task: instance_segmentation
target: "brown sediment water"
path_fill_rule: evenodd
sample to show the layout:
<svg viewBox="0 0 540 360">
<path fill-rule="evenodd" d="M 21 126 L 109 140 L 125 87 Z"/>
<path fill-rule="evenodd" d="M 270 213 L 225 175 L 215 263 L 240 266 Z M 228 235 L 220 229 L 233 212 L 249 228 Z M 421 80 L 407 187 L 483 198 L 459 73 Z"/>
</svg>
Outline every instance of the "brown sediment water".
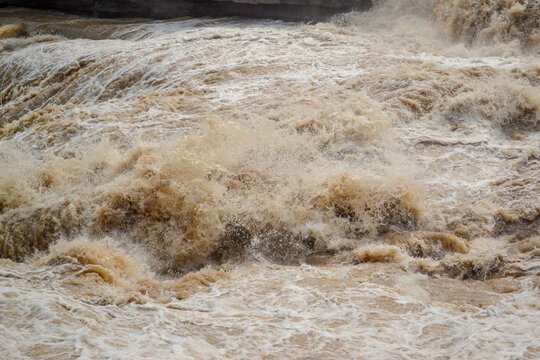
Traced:
<svg viewBox="0 0 540 360">
<path fill-rule="evenodd" d="M 132 358 L 188 359 L 241 358 L 396 358 L 538 358 L 540 343 L 535 335 L 540 323 L 540 93 L 539 5 L 537 1 L 382 1 L 366 13 L 342 14 L 318 25 L 243 19 L 106 20 L 19 9 L 0 9 L 0 339 L 0 357 L 13 359 Z"/>
</svg>

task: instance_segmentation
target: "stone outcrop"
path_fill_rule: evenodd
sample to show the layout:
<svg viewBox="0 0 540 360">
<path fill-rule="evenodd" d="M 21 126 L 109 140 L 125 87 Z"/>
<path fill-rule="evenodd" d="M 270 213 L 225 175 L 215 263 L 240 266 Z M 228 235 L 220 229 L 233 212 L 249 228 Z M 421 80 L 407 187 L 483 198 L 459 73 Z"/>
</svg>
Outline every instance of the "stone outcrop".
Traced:
<svg viewBox="0 0 540 360">
<path fill-rule="evenodd" d="M 241 16 L 259 18 L 270 18 L 301 21 L 306 20 L 319 20 L 336 13 L 354 10 L 363 10 L 368 8 L 372 5 L 372 0 L 0 0 L 0 6 L 17 6 L 46 9 L 50 9 L 73 13 L 104 17 L 134 17 L 171 18 L 185 16 L 199 17 L 204 16 L 218 17 L 223 16 Z"/>
</svg>

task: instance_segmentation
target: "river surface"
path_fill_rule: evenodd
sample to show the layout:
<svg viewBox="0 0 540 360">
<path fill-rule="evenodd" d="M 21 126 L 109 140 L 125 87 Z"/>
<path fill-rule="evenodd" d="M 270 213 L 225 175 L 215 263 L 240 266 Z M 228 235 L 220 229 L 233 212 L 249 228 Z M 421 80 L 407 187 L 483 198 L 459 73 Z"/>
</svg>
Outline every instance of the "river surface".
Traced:
<svg viewBox="0 0 540 360">
<path fill-rule="evenodd" d="M 95 19 L 14 8 L 0 9 L 0 359 L 540 359 L 540 72 L 540 5 L 538 1 L 385 0 L 368 12 L 339 15 L 315 25 L 268 20 L 189 18 L 163 21 Z"/>
</svg>

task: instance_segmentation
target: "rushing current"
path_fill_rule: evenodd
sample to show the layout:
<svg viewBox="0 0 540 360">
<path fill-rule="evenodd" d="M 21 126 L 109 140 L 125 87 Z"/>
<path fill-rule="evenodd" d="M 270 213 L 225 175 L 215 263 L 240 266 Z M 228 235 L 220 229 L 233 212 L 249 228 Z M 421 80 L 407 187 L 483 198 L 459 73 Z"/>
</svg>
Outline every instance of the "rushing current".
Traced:
<svg viewBox="0 0 540 360">
<path fill-rule="evenodd" d="M 97 19 L 14 8 L 0 9 L 0 359 L 540 359 L 540 3 L 536 0 L 381 0 L 368 12 L 343 14 L 313 25 L 270 20 L 186 18 L 163 21 Z"/>
</svg>

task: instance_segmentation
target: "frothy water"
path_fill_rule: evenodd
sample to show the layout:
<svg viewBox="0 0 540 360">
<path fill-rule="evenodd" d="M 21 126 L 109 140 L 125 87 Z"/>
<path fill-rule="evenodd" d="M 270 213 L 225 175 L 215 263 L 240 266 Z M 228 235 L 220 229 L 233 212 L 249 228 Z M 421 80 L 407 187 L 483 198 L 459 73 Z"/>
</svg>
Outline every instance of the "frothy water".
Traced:
<svg viewBox="0 0 540 360">
<path fill-rule="evenodd" d="M 0 10 L 0 277 L 0 358 L 195 358 L 535 358 L 540 356 L 540 343 L 534 333 L 540 324 L 540 179 L 540 34 L 540 5 L 535 1 L 383 1 L 366 13 L 343 14 L 316 25 L 244 19 L 104 20 L 17 9 Z"/>
</svg>

